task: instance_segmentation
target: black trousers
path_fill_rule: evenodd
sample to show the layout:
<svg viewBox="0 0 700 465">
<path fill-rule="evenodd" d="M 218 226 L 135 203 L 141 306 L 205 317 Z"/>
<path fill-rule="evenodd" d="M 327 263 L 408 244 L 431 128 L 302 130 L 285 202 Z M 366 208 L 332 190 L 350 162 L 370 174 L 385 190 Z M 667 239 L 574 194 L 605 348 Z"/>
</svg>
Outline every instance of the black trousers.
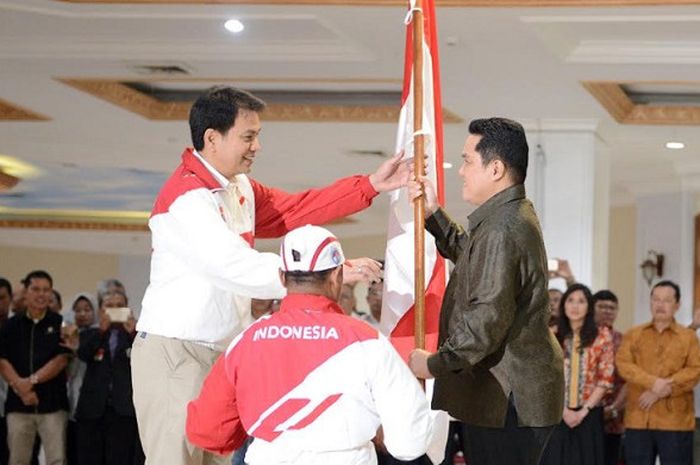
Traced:
<svg viewBox="0 0 700 465">
<path fill-rule="evenodd" d="M 79 465 L 78 456 L 78 426 L 76 420 L 70 420 L 67 422 L 66 435 L 66 465 Z"/>
<path fill-rule="evenodd" d="M 449 426 L 448 438 L 445 450 L 445 457 L 440 465 L 455 465 L 455 455 L 461 450 L 463 458 L 467 457 L 465 440 L 464 437 L 464 424 L 459 421 L 450 421 Z"/>
<path fill-rule="evenodd" d="M 104 415 L 100 419 L 88 420 L 82 419 L 78 420 L 78 460 L 81 465 L 130 465 L 138 461 L 140 444 L 138 437 L 137 423 L 135 417 L 117 415 L 112 408 L 108 407 Z"/>
<path fill-rule="evenodd" d="M 386 454 L 378 454 L 378 465 L 431 465 L 432 463 L 429 458 L 425 455 L 416 459 L 409 461 L 404 461 L 397 459 L 390 455 Z"/>
<path fill-rule="evenodd" d="M 604 465 L 619 465 L 621 457 L 621 453 L 622 435 L 618 434 L 604 433 Z"/>
<path fill-rule="evenodd" d="M 518 426 L 517 412 L 512 402 L 510 402 L 507 413 L 506 423 L 503 428 L 487 428 L 465 424 L 464 432 L 466 445 L 467 461 L 468 465 L 538 465 L 542 453 L 555 426 L 543 427 L 528 427 Z"/>
<path fill-rule="evenodd" d="M 693 431 L 671 431 L 626 429 L 624 439 L 626 465 L 653 465 L 658 454 L 661 465 L 693 465 Z"/>
</svg>

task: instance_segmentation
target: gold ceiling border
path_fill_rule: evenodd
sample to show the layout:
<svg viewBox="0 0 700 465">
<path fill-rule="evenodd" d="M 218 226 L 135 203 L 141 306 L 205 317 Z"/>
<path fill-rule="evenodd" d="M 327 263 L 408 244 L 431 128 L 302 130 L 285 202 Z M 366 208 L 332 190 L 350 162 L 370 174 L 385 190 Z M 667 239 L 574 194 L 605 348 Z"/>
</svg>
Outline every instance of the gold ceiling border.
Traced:
<svg viewBox="0 0 700 465">
<path fill-rule="evenodd" d="M 47 219 L 24 219 L 20 220 L 0 219 L 0 228 L 33 229 L 49 229 L 72 230 L 108 231 L 131 232 L 149 232 L 148 224 L 133 224 L 114 222 L 82 221 L 49 220 Z"/>
<path fill-rule="evenodd" d="M 623 90 L 622 85 L 640 83 L 632 81 L 619 82 L 585 81 L 581 83 L 619 124 L 646 125 L 700 125 L 700 107 L 694 106 L 679 106 L 647 105 L 635 104 Z"/>
<path fill-rule="evenodd" d="M 26 218 L 28 219 L 0 219 L 0 228 L 31 229 L 49 229 L 72 230 L 103 231 L 132 232 L 150 232 L 147 222 L 139 223 L 130 223 L 103 221 L 75 220 L 39 219 Z M 353 224 L 358 221 L 351 218 L 340 218 L 327 224 L 336 226 L 347 224 Z"/>
<path fill-rule="evenodd" d="M 167 121 L 188 120 L 191 102 L 161 102 L 150 96 L 127 86 L 118 80 L 57 78 L 58 81 L 151 120 Z M 264 121 L 287 122 L 398 122 L 400 108 L 396 105 L 331 105 L 309 104 L 270 104 L 265 108 Z M 464 123 L 463 118 L 443 108 L 443 123 Z M 178 79 L 177 82 L 189 82 L 185 79 Z M 191 82 L 203 82 L 202 78 Z M 222 81 L 210 81 L 214 84 Z"/>
<path fill-rule="evenodd" d="M 6 100 L 0 99 L 0 121 L 49 121 L 50 118 L 17 105 Z"/>
<path fill-rule="evenodd" d="M 149 211 L 114 211 L 104 210 L 40 209 L 10 208 L 0 206 L 0 228 L 82 230 L 140 232 L 148 231 L 148 225 Z"/>
<path fill-rule="evenodd" d="M 89 221 L 83 221 L 75 220 L 71 221 L 63 220 L 37 219 L 0 219 L 0 228 L 29 229 L 51 229 L 68 230 L 105 231 L 128 232 L 150 232 L 148 224 L 138 224 L 115 222 Z M 328 223 L 333 225 L 350 224 L 355 223 L 357 220 L 347 219 L 341 219 Z"/>
<path fill-rule="evenodd" d="M 436 6 L 441 7 L 610 7 L 643 6 L 700 5 L 700 0 L 436 0 Z M 258 5 L 319 5 L 324 6 L 328 5 L 335 6 L 406 6 L 406 0 L 58 0 L 66 3 L 119 4 L 160 4 L 164 5 L 181 4 L 235 4 Z"/>
<path fill-rule="evenodd" d="M 8 208 L 0 206 L 0 228 L 80 230 L 130 232 L 149 232 L 148 223 L 151 212 L 143 211 L 118 211 L 96 210 L 64 210 Z M 351 217 L 337 218 L 327 224 L 334 225 L 344 225 L 357 223 L 357 220 Z"/>
</svg>

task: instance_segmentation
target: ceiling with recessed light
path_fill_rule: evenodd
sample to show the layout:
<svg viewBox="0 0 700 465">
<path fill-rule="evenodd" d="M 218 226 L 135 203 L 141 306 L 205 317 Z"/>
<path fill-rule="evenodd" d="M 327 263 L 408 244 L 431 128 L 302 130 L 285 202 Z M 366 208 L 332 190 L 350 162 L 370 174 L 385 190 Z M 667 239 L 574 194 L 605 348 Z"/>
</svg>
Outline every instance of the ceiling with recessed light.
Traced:
<svg viewBox="0 0 700 465">
<path fill-rule="evenodd" d="M 172 94 L 185 95 L 217 81 L 237 85 L 278 98 L 303 97 L 273 104 L 262 134 L 262 146 L 252 174 L 263 182 L 289 190 L 304 189 L 342 176 L 372 170 L 393 149 L 398 103 L 390 101 L 402 88 L 405 7 L 398 1 L 274 1 L 196 2 L 174 1 L 0 0 L 0 155 L 0 170 L 12 174 L 3 159 L 11 158 L 34 168 L 13 186 L 0 191 L 0 227 L 21 219 L 26 228 L 61 220 L 80 228 L 80 211 L 91 225 L 143 224 L 153 198 L 190 139 L 185 119 L 187 102 L 162 100 Z M 450 114 L 445 126 L 445 160 L 457 165 L 468 119 L 479 116 L 504 115 L 527 121 L 574 120 L 594 121 L 611 157 L 613 202 L 632 202 L 636 185 L 653 183 L 673 189 L 682 175 L 700 174 L 700 132 L 697 101 L 679 121 L 678 106 L 664 102 L 672 121 L 625 121 L 650 111 L 649 104 L 634 99 L 641 93 L 665 93 L 658 85 L 668 82 L 689 96 L 697 95 L 700 72 L 700 1 L 654 2 L 599 1 L 510 1 L 511 8 L 484 8 L 482 2 L 457 0 L 438 2 L 443 101 Z M 355 221 L 338 226 L 338 234 L 357 237 L 382 233 L 386 223 L 386 204 L 381 198 L 376 207 L 353 217 Z M 376 95 L 390 100 L 357 109 L 339 100 L 323 109 L 311 101 L 311 96 Z M 460 202 L 455 169 L 447 172 L 449 204 Z M 230 19 L 239 20 L 245 29 L 234 35 L 223 26 Z M 666 149 L 668 141 L 685 142 L 684 150 Z"/>
</svg>

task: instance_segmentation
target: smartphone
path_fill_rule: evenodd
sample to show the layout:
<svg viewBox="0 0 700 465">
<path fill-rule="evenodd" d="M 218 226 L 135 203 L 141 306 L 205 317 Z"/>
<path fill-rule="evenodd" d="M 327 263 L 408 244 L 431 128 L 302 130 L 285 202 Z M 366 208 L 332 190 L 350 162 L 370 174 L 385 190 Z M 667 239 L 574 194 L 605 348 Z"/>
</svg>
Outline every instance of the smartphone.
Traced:
<svg viewBox="0 0 700 465">
<path fill-rule="evenodd" d="M 116 308 L 107 308 L 105 309 L 112 323 L 126 323 L 131 315 L 131 309 L 127 307 L 118 307 Z"/>
<path fill-rule="evenodd" d="M 557 259 L 548 259 L 548 271 L 553 272 L 554 272 L 558 271 L 559 267 L 559 260 Z"/>
</svg>

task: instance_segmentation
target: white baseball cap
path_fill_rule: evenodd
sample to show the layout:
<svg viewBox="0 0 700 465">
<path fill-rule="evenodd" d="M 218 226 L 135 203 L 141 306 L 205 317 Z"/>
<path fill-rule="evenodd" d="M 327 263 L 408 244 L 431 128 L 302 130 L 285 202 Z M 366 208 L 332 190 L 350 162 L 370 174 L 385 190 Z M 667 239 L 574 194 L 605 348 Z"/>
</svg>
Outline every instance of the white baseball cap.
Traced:
<svg viewBox="0 0 700 465">
<path fill-rule="evenodd" d="M 336 237 L 328 230 L 319 226 L 307 225 L 289 232 L 283 239 L 280 250 L 283 271 L 296 271 L 313 272 L 322 271 L 334 268 L 344 263 L 345 259 L 341 246 Z"/>
</svg>

